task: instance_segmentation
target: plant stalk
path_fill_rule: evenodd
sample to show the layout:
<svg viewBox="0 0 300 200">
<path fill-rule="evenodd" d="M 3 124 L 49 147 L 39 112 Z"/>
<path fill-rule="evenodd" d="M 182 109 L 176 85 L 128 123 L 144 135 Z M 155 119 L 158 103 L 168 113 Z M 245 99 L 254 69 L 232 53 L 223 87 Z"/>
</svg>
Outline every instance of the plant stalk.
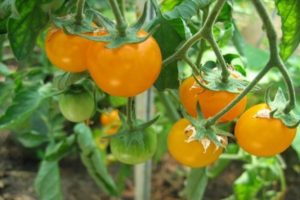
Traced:
<svg viewBox="0 0 300 200">
<path fill-rule="evenodd" d="M 82 20 L 84 16 L 84 12 L 83 12 L 84 10 L 85 0 L 77 0 L 77 2 L 76 6 L 77 6 L 75 18 L 76 22 L 76 24 L 80 25 Z"/>
<path fill-rule="evenodd" d="M 129 127 L 129 129 L 133 129 L 134 125 L 133 127 L 133 109 L 134 97 L 129 97 L 128 100 L 126 110 L 127 119 L 127 123 Z"/>
<path fill-rule="evenodd" d="M 126 36 L 126 32 L 127 24 L 125 19 L 123 15 L 122 16 L 122 12 L 116 0 L 109 0 L 112 10 L 116 20 L 117 25 L 116 26 L 117 29 L 119 33 L 119 36 L 124 37 Z"/>
<path fill-rule="evenodd" d="M 211 33 L 212 27 L 220 12 L 226 0 L 218 0 L 209 14 L 202 28 L 188 40 L 173 54 L 167 58 L 163 61 L 163 66 L 166 66 L 171 63 L 175 61 L 175 60 L 182 59 L 185 55 L 189 48 L 202 38 L 206 38 L 204 37 L 207 36 Z"/>
<path fill-rule="evenodd" d="M 295 107 L 296 101 L 295 89 L 291 78 L 284 63 L 281 58 L 279 54 L 278 44 L 277 39 L 277 35 L 274 27 L 272 23 L 272 20 L 267 11 L 267 10 L 263 4 L 260 0 L 252 0 L 253 3 L 265 27 L 270 49 L 270 62 L 272 62 L 280 71 L 283 76 L 284 80 L 285 80 L 286 86 L 288 89 L 289 100 L 284 110 L 285 113 L 288 113 Z"/>
</svg>

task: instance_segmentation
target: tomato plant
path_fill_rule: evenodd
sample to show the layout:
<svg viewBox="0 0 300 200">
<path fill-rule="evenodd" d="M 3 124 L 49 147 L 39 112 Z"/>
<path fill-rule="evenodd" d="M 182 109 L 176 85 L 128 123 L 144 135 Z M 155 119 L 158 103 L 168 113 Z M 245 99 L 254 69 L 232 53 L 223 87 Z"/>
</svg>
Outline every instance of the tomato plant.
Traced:
<svg viewBox="0 0 300 200">
<path fill-rule="evenodd" d="M 168 148 L 170 153 L 174 158 L 176 160 L 180 163 L 187 166 L 196 168 L 199 167 L 203 167 L 211 164 L 219 158 L 224 149 L 221 147 L 216 146 L 212 141 L 207 148 L 199 141 L 193 141 L 188 143 L 187 141 L 188 137 L 191 133 L 184 131 L 190 123 L 187 119 L 181 119 L 175 123 L 172 128 L 168 136 Z M 223 139 L 227 144 L 227 139 L 223 138 Z"/>
<path fill-rule="evenodd" d="M 142 163 L 148 160 L 154 155 L 157 145 L 157 135 L 150 127 L 143 132 L 130 132 L 116 136 L 112 138 L 110 144 L 112 153 L 115 157 L 115 158 L 121 162 L 128 164 L 137 164 Z"/>
<path fill-rule="evenodd" d="M 91 95 L 88 91 L 82 90 L 78 90 L 80 91 L 73 91 L 67 92 L 59 96 L 59 107 L 62 114 L 67 120 L 74 122 L 83 122 L 84 120 L 88 120 L 94 114 L 95 110 L 95 104 L 94 99 L 92 93 Z"/>
<path fill-rule="evenodd" d="M 67 72 L 81 72 L 86 70 L 86 59 L 84 55 L 90 45 L 91 41 L 75 35 L 66 34 L 63 30 L 59 29 L 52 28 L 48 31 L 45 43 L 45 48 L 47 55 L 48 59 L 57 67 Z"/>
<path fill-rule="evenodd" d="M 143 42 L 136 44 L 127 44 L 115 49 L 106 48 L 107 44 L 102 42 L 94 43 L 88 48 L 86 56 L 87 56 L 87 66 L 92 78 L 101 89 L 111 95 L 116 96 L 122 96 L 127 97 L 134 96 L 150 88 L 157 79 L 161 69 L 162 59 L 160 49 L 154 38 L 151 36 Z M 146 32 L 142 31 L 137 35 L 140 37 L 145 36 Z"/>
<path fill-rule="evenodd" d="M 183 81 L 179 88 L 179 94 L 180 100 L 187 112 L 191 115 L 195 117 L 197 116 L 197 103 L 199 102 L 201 108 L 201 112 L 202 112 L 205 118 L 212 117 L 228 105 L 232 100 L 238 96 L 238 94 L 225 91 L 214 91 L 202 88 L 201 86 L 193 87 L 196 83 L 193 77 L 189 77 Z M 231 121 L 240 115 L 245 109 L 247 102 L 247 97 L 244 97 L 240 102 L 235 105 L 232 109 L 222 116 L 219 120 L 219 122 L 226 122 Z"/>
<path fill-rule="evenodd" d="M 240 147 L 251 154 L 258 156 L 273 156 L 282 152 L 288 148 L 291 144 L 295 136 L 296 132 L 296 128 L 289 128 L 285 125 L 278 119 L 273 119 L 270 115 L 271 109 L 265 104 L 260 104 L 253 106 L 244 113 L 242 115 L 237 122 L 235 128 L 235 136 Z"/>
<path fill-rule="evenodd" d="M 284 176 L 296 169 L 299 160 L 290 158 L 296 153 L 300 158 L 299 137 L 295 130 L 300 122 L 298 93 L 299 87 L 300 55 L 297 49 L 299 45 L 300 20 L 299 15 L 300 1 L 264 1 L 260 0 L 244 1 L 208 0 L 204 1 L 188 0 L 137 0 L 77 1 L 57 0 L 37 1 L 5 0 L 0 3 L 0 131 L 22 144 L 41 159 L 32 196 L 42 200 L 52 199 L 63 200 L 60 171 L 62 158 L 66 163 L 70 158 L 82 163 L 91 178 L 102 189 L 99 198 L 111 197 L 123 200 L 128 180 L 134 168 L 134 199 L 176 198 L 192 200 L 206 198 L 216 199 L 226 197 L 217 191 L 213 191 L 213 198 L 205 189 L 210 179 L 218 179 L 218 175 L 230 176 L 229 185 L 233 194 L 225 199 L 247 200 L 252 199 L 288 199 L 295 181 Z M 152 165 L 157 166 L 155 173 L 168 168 L 167 180 L 185 183 L 183 190 L 165 190 L 165 181 L 161 187 L 150 190 Z M 269 14 L 276 11 L 282 27 L 275 26 Z M 178 163 L 170 162 L 166 156 L 167 150 Z M 235 174 L 228 174 L 237 168 L 242 173 L 237 179 Z M 166 196 L 154 194 L 151 198 L 149 190 L 157 193 L 161 189 Z M 279 154 L 290 146 L 295 150 Z M 9 193 L 9 187 L 3 187 L 0 192 Z M 264 29 L 257 25 L 260 17 Z M 132 167 L 126 164 L 135 164 L 146 163 Z M 107 166 L 109 160 L 117 161 Z M 27 160 L 36 162 L 36 157 Z M 145 2 L 144 10 L 139 6 Z M 246 104 L 251 107 L 245 112 Z M 264 100 L 265 104 L 255 105 Z M 234 169 L 227 171 L 228 165 Z M 100 112 L 100 117 L 94 112 Z M 277 92 L 272 91 L 276 86 Z M 102 110 L 113 111 L 107 113 Z"/>
</svg>

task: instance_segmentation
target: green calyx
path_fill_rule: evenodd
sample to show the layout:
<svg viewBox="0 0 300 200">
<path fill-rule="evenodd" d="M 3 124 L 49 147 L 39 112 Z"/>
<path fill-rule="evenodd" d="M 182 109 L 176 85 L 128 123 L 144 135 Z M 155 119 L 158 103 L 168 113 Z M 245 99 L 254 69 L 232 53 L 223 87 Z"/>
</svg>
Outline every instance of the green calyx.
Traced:
<svg viewBox="0 0 300 200">
<path fill-rule="evenodd" d="M 225 148 L 226 147 L 224 143 L 222 143 L 219 136 L 224 136 L 233 137 L 232 134 L 222 130 L 217 127 L 218 126 L 213 125 L 207 126 L 207 120 L 205 120 L 202 114 L 199 103 L 198 105 L 197 103 L 197 118 L 194 118 L 189 115 L 184 111 L 183 112 L 183 116 L 191 123 L 192 127 L 189 127 L 196 133 L 192 134 L 189 138 L 188 141 L 200 141 L 203 139 L 208 139 L 213 142 L 216 146 Z"/>
<path fill-rule="evenodd" d="M 277 92 L 272 102 L 272 99 L 271 101 L 270 88 L 268 88 L 265 95 L 265 100 L 268 106 L 270 107 L 271 111 L 271 115 L 273 118 L 281 120 L 287 127 L 292 128 L 296 128 L 300 123 L 300 115 L 295 113 L 294 111 L 291 111 L 287 113 L 285 112 L 286 104 L 287 106 L 289 102 L 286 98 L 282 89 L 280 88 L 278 88 Z"/>
<path fill-rule="evenodd" d="M 195 78 L 197 84 L 206 89 L 216 91 L 227 91 L 233 93 L 240 93 L 245 89 L 249 82 L 250 81 L 245 80 L 243 76 L 241 76 L 238 72 L 234 71 L 233 70 L 226 82 L 222 82 L 222 71 L 215 68 L 216 69 L 207 69 L 203 72 L 202 70 L 201 81 Z"/>
</svg>

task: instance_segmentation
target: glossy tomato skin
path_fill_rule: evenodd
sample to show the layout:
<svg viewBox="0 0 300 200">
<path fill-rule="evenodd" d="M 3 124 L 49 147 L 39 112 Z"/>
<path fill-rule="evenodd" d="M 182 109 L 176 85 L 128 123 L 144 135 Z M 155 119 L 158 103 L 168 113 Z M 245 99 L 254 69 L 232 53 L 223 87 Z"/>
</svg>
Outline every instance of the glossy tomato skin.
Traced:
<svg viewBox="0 0 300 200">
<path fill-rule="evenodd" d="M 223 151 L 223 148 L 221 147 L 216 148 L 216 145 L 212 142 L 205 152 L 203 145 L 198 141 L 193 141 L 189 143 L 186 142 L 186 139 L 188 139 L 189 134 L 185 133 L 185 129 L 190 123 L 188 120 L 183 118 L 176 122 L 173 126 L 168 136 L 168 148 L 170 153 L 175 160 L 184 165 L 195 168 L 202 167 L 212 164 L 213 162 L 217 160 Z"/>
<path fill-rule="evenodd" d="M 94 100 L 93 95 L 92 95 L 86 91 L 78 92 L 74 92 L 70 91 L 61 95 L 59 98 L 59 107 L 62 114 L 67 120 L 74 122 L 83 122 L 83 121 L 88 119 L 94 114 L 95 110 L 95 104 Z"/>
<path fill-rule="evenodd" d="M 156 150 L 157 144 L 157 136 L 155 132 L 150 128 L 147 128 L 144 133 L 134 133 L 136 132 L 130 133 L 132 132 L 125 133 L 121 136 L 117 136 L 112 138 L 110 143 L 111 147 L 112 154 L 114 155 L 116 159 L 123 163 L 129 164 L 133 164 L 131 165 L 142 163 L 150 159 L 154 154 Z"/>
<path fill-rule="evenodd" d="M 92 78 L 101 89 L 111 95 L 127 97 L 134 96 L 150 88 L 157 79 L 161 69 L 162 59 L 160 49 L 158 45 L 153 37 L 149 37 L 146 41 L 135 44 L 126 44 L 114 49 L 105 48 L 107 44 L 102 42 L 94 43 L 90 46 L 87 52 L 87 66 Z M 138 34 L 140 36 L 144 36 L 147 34 L 143 31 Z"/>
<path fill-rule="evenodd" d="M 187 112 L 189 114 L 194 117 L 198 116 L 197 115 L 197 102 L 199 102 L 202 112 L 205 118 L 212 117 L 224 108 L 239 94 L 235 93 L 231 93 L 226 91 L 213 91 L 201 88 L 202 87 L 196 88 L 191 88 L 195 82 L 194 77 L 190 77 L 183 81 L 183 82 L 180 86 L 179 90 L 179 94 L 180 100 Z M 247 102 L 247 97 L 244 97 L 241 101 L 228 112 L 223 116 L 219 120 L 219 122 L 226 122 L 231 121 L 235 118 L 242 114 L 245 109 Z"/>
<path fill-rule="evenodd" d="M 109 134 L 113 134 L 116 133 L 119 128 L 121 124 L 121 122 L 119 116 L 119 111 L 116 109 L 113 110 L 109 112 L 106 112 L 102 113 L 100 117 L 100 121 L 103 126 L 107 126 L 105 128 L 105 133 Z"/>
<path fill-rule="evenodd" d="M 249 153 L 258 156 L 273 156 L 282 152 L 288 148 L 292 142 L 295 136 L 296 132 L 296 128 L 289 128 L 284 125 L 279 119 L 274 119 L 260 118 L 255 115 L 260 111 L 264 109 L 270 109 L 266 104 L 259 104 L 252 107 L 245 112 L 241 116 L 237 122 L 235 128 L 235 136 L 240 147 Z"/>
<path fill-rule="evenodd" d="M 45 44 L 46 53 L 48 58 L 52 64 L 63 70 L 67 72 L 81 72 L 86 70 L 86 61 L 85 54 L 89 45 L 93 42 L 75 35 L 68 35 L 64 33 L 61 29 L 50 29 L 47 34 Z"/>
</svg>

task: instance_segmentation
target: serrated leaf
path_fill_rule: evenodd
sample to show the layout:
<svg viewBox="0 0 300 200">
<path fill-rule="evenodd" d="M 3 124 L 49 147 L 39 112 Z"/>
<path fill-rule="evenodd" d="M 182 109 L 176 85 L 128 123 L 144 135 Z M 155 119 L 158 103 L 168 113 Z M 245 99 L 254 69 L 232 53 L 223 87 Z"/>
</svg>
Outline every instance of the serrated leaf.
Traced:
<svg viewBox="0 0 300 200">
<path fill-rule="evenodd" d="M 37 176 L 35 180 L 35 189 L 38 195 L 40 200 L 63 200 L 63 196 L 62 194 L 60 178 L 59 167 L 57 162 L 49 161 L 45 161 L 45 160 L 41 162 Z M 48 150 L 52 148 L 48 147 Z"/>
<path fill-rule="evenodd" d="M 176 6 L 183 2 L 183 0 L 164 0 L 161 4 L 161 10 L 164 12 L 173 10 Z"/>
<path fill-rule="evenodd" d="M 235 54 L 229 53 L 224 55 L 223 54 L 224 60 L 225 58 L 226 63 L 231 64 L 232 60 L 233 60 L 240 57 L 238 54 Z"/>
<path fill-rule="evenodd" d="M 27 119 L 34 111 L 38 109 L 38 108 L 46 97 L 45 95 L 40 92 L 42 89 L 47 87 L 46 85 L 42 87 L 39 90 L 31 88 L 27 88 L 23 90 L 18 92 L 15 97 L 12 105 L 8 107 L 5 113 L 0 118 L 0 129 L 4 129 L 9 128 Z"/>
<path fill-rule="evenodd" d="M 164 13 L 164 17 L 165 16 L 171 19 L 178 18 L 189 19 L 193 16 L 196 15 L 199 10 L 199 9 L 204 8 L 210 4 L 211 2 L 211 0 L 183 0 L 182 3 L 181 3 L 178 5 L 171 11 Z"/>
<path fill-rule="evenodd" d="M 81 159 L 87 170 L 89 174 L 93 179 L 96 183 L 98 185 L 106 192 L 112 195 L 116 195 L 118 194 L 117 187 L 111 176 L 109 174 L 107 169 L 105 165 L 104 156 L 102 152 L 98 149 L 94 140 L 93 139 L 92 133 L 89 127 L 88 127 L 84 124 L 80 123 L 82 124 L 77 124 L 74 129 L 75 134 L 76 132 L 77 138 L 77 142 L 81 151 Z"/>
<path fill-rule="evenodd" d="M 122 97 L 109 96 L 109 100 L 112 107 L 116 107 L 125 106 L 127 104 L 128 100 L 128 98 Z"/>
<path fill-rule="evenodd" d="M 216 21 L 219 22 L 230 22 L 232 19 L 232 2 L 230 1 L 226 1 Z"/>
<path fill-rule="evenodd" d="M 88 75 L 88 74 L 84 72 L 82 73 L 66 73 L 59 75 L 55 77 L 54 78 L 53 82 L 53 86 L 59 89 L 60 90 L 64 90 L 68 88 L 70 86 L 78 81 L 87 77 Z"/>
<path fill-rule="evenodd" d="M 281 28 L 283 35 L 281 39 L 280 50 L 281 57 L 285 60 L 292 54 L 299 44 L 300 42 L 300 11 L 299 13 L 300 7 L 300 1 L 298 0 L 276 0 L 275 3 L 282 22 Z"/>
<path fill-rule="evenodd" d="M 17 59 L 22 60 L 29 56 L 35 46 L 36 40 L 41 30 L 47 25 L 48 19 L 47 13 L 44 13 L 41 8 L 41 0 L 29 0 L 31 1 L 23 0 L 16 0 L 16 7 L 19 12 L 18 18 L 10 18 L 8 21 L 8 37 L 12 49 L 14 54 Z"/>
<path fill-rule="evenodd" d="M 11 71 L 7 66 L 0 62 L 0 75 L 7 76 L 9 76 L 12 72 Z"/>
<path fill-rule="evenodd" d="M 187 185 L 185 190 L 187 198 L 187 199 L 192 200 L 198 200 L 203 198 L 205 190 L 207 185 L 208 179 L 206 172 L 206 168 L 201 168 L 197 169 L 192 169 L 189 173 L 187 180 Z"/>
</svg>

